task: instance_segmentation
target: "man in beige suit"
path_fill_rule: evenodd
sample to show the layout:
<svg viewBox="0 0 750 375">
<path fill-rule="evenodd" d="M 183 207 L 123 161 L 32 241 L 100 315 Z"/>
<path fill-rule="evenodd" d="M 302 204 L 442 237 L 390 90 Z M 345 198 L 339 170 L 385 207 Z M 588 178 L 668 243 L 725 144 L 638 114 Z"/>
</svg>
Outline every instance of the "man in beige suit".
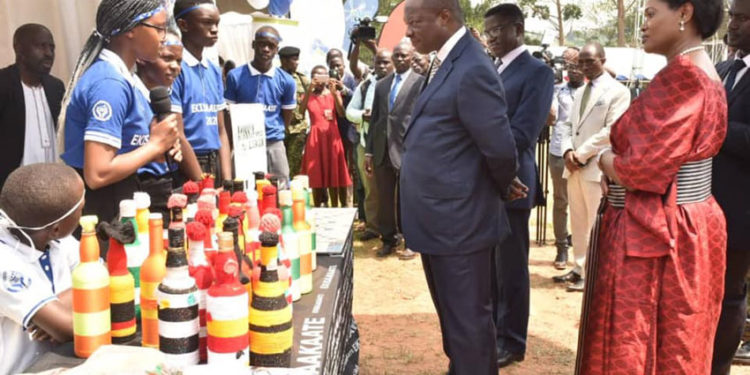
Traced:
<svg viewBox="0 0 750 375">
<path fill-rule="evenodd" d="M 580 51 L 578 63 L 588 82 L 582 89 L 577 90 L 570 116 L 570 121 L 564 124 L 570 128 L 563 133 L 562 148 L 566 167 L 563 176 L 567 181 L 571 228 L 574 251 L 574 268 L 566 274 L 554 277 L 555 282 L 568 283 L 567 290 L 572 291 L 582 291 L 584 284 L 584 270 L 589 236 L 602 195 L 600 185 L 601 173 L 595 160 L 599 152 L 610 144 L 609 135 L 611 126 L 629 106 L 630 98 L 629 90 L 611 77 L 605 70 L 603 66 L 606 60 L 604 50 L 599 43 L 590 42 Z"/>
</svg>

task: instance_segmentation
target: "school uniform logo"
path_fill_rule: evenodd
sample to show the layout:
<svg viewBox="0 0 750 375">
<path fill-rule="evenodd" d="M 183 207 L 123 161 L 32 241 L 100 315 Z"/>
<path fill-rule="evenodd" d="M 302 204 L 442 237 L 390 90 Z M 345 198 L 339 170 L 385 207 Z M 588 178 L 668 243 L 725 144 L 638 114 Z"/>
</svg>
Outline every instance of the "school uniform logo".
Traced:
<svg viewBox="0 0 750 375">
<path fill-rule="evenodd" d="M 21 273 L 17 271 L 2 271 L 2 284 L 4 289 L 11 293 L 17 293 L 22 291 L 30 286 L 31 282 L 31 278 L 26 277 Z"/>
<path fill-rule="evenodd" d="M 94 118 L 100 121 L 107 121 L 111 118 L 112 114 L 112 109 L 110 104 L 107 101 L 101 100 L 96 102 L 93 108 L 92 113 Z"/>
</svg>

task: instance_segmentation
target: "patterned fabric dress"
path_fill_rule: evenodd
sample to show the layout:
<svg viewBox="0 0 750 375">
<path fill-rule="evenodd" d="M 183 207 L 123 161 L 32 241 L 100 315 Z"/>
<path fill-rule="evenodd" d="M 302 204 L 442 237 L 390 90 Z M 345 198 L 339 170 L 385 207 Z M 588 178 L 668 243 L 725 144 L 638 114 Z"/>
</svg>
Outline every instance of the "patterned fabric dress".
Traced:
<svg viewBox="0 0 750 375">
<path fill-rule="evenodd" d="M 676 175 L 683 163 L 707 159 L 717 154 L 725 138 L 727 125 L 727 107 L 724 89 L 686 58 L 681 56 L 675 58 L 658 74 L 645 92 L 632 103 L 629 109 L 613 127 L 611 133 L 612 148 L 616 156 L 614 166 L 624 185 L 631 189 L 626 195 L 624 208 L 616 208 L 604 203 L 596 252 L 589 265 L 592 272 L 584 299 L 576 374 L 607 374 L 635 375 L 640 374 L 710 374 L 715 331 L 721 308 L 725 267 L 726 233 L 724 215 L 712 196 L 700 203 L 676 204 Z"/>
<path fill-rule="evenodd" d="M 308 104 L 308 109 L 311 125 L 310 131 L 302 160 L 301 173 L 309 176 L 310 188 L 321 188 L 344 187 L 352 185 L 345 158 L 344 148 L 339 133 L 337 124 L 334 97 L 330 93 L 322 95 L 311 95 Z"/>
</svg>

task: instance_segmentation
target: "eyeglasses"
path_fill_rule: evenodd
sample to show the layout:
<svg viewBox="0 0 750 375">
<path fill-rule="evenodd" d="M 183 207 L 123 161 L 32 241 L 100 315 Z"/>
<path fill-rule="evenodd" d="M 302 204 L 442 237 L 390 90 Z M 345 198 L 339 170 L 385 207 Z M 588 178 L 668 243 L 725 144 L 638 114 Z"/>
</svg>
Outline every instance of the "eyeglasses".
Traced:
<svg viewBox="0 0 750 375">
<path fill-rule="evenodd" d="M 140 26 L 141 25 L 151 28 L 156 29 L 161 37 L 165 37 L 167 33 L 167 27 L 165 26 L 160 26 L 152 24 L 145 22 L 140 22 Z"/>
<path fill-rule="evenodd" d="M 486 38 L 496 38 L 500 36 L 504 28 L 514 25 L 511 23 L 507 23 L 509 24 L 501 25 L 497 26 L 491 29 L 485 31 L 483 34 Z"/>
</svg>

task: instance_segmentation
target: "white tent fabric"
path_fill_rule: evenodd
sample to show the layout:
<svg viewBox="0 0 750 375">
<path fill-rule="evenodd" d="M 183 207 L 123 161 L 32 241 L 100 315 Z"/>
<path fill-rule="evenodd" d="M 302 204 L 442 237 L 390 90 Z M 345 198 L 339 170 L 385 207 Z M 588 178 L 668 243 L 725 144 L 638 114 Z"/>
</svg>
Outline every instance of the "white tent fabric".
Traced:
<svg viewBox="0 0 750 375">
<path fill-rule="evenodd" d="M 27 23 L 37 23 L 48 27 L 52 32 L 56 45 L 56 57 L 52 70 L 52 74 L 67 83 L 84 42 L 94 29 L 96 9 L 100 0 L 2 0 L 0 4 L 0 54 L 0 67 L 4 67 L 15 62 L 12 38 L 14 31 L 20 26 Z"/>
</svg>

